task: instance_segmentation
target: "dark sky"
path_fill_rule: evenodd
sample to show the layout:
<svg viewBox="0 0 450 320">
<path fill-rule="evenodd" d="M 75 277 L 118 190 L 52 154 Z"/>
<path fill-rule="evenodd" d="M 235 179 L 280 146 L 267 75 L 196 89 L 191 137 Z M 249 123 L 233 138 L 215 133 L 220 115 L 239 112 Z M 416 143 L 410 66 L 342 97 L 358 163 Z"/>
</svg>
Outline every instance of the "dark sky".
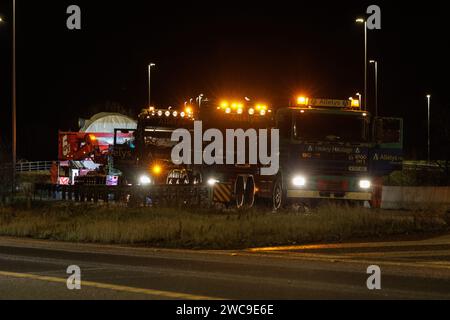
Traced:
<svg viewBox="0 0 450 320">
<path fill-rule="evenodd" d="M 345 99 L 363 90 L 363 28 L 353 22 L 371 4 L 378 4 L 382 10 L 382 31 L 369 31 L 369 57 L 380 61 L 380 110 L 383 115 L 404 117 L 406 122 L 407 155 L 424 157 L 426 148 L 426 93 L 433 93 L 433 135 L 443 126 L 440 114 L 449 109 L 447 81 L 450 59 L 448 17 L 444 1 L 429 1 L 418 4 L 413 1 L 366 2 L 362 1 L 271 1 L 265 5 L 259 1 L 182 1 L 83 1 L 79 0 L 37 1 L 17 0 L 18 82 L 18 157 L 33 160 L 51 160 L 57 157 L 57 130 L 76 130 L 78 117 L 89 117 L 107 101 L 119 103 L 136 113 L 147 104 L 147 66 L 150 61 L 157 63 L 152 79 L 153 101 L 160 106 L 181 104 L 187 98 L 203 93 L 211 97 L 250 96 L 269 102 L 274 107 L 286 106 L 297 93 L 304 92 L 310 96 Z M 0 0 L 0 13 L 7 23 L 0 26 L 0 138 L 5 146 L 10 142 L 11 0 Z M 82 31 L 69 31 L 66 27 L 66 7 L 75 3 L 82 8 Z M 369 107 L 373 105 L 373 71 L 369 68 Z M 441 142 L 435 141 L 434 150 Z"/>
</svg>

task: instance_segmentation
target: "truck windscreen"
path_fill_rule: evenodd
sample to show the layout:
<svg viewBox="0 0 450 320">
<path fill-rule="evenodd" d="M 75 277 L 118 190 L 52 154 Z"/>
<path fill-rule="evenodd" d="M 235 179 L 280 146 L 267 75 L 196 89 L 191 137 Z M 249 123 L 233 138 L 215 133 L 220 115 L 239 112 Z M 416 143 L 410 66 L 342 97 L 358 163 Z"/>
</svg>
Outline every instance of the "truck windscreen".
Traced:
<svg viewBox="0 0 450 320">
<path fill-rule="evenodd" d="M 358 115 L 343 115 L 306 112 L 296 116 L 295 123 L 295 137 L 299 140 L 319 141 L 342 142 L 367 142 L 367 132 L 366 119 Z"/>
<path fill-rule="evenodd" d="M 147 128 L 145 129 L 144 140 L 144 144 L 147 146 L 171 147 L 175 146 L 177 143 L 171 141 L 172 134 L 175 129 L 171 128 Z"/>
</svg>

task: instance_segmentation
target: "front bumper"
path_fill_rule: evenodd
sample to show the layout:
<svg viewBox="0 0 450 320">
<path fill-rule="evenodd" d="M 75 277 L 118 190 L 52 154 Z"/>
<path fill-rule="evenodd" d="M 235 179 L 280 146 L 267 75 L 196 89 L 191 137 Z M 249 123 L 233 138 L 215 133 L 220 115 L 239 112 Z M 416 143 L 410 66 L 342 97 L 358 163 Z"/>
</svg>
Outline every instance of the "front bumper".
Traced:
<svg viewBox="0 0 450 320">
<path fill-rule="evenodd" d="M 321 191 L 299 190 L 292 189 L 287 191 L 287 198 L 315 199 L 332 199 L 351 200 L 364 201 L 368 201 L 372 200 L 372 192 L 368 191 L 364 192 L 343 192 Z"/>
</svg>

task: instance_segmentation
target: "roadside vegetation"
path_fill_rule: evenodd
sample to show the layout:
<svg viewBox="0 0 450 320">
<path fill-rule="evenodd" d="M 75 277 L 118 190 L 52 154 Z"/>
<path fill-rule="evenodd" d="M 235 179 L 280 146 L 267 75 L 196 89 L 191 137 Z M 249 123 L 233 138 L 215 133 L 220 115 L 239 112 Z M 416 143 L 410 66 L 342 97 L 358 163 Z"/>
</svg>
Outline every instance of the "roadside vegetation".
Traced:
<svg viewBox="0 0 450 320">
<path fill-rule="evenodd" d="M 381 211 L 333 205 L 328 205 L 317 208 L 307 214 L 288 211 L 276 213 L 259 209 L 243 212 L 199 209 L 130 208 L 114 205 L 105 206 L 87 204 L 34 202 L 30 210 L 27 202 L 7 207 L 0 207 L 0 236 L 8 236 L 77 242 L 130 245 L 142 245 L 155 247 L 207 249 L 233 249 L 264 246 L 300 244 L 321 242 L 348 241 L 355 239 L 379 240 L 384 238 L 408 235 L 419 235 L 449 231 L 450 218 L 444 210 L 432 209 L 422 212 Z"/>
<path fill-rule="evenodd" d="M 425 168 L 419 168 L 415 170 L 411 170 L 395 171 L 388 176 L 384 178 L 383 185 L 388 186 L 396 186 L 413 187 L 430 186 L 434 187 L 443 186 L 450 186 L 450 163 L 441 161 L 443 162 L 434 162 L 440 166 L 433 169 L 434 170 L 429 170 Z"/>
</svg>

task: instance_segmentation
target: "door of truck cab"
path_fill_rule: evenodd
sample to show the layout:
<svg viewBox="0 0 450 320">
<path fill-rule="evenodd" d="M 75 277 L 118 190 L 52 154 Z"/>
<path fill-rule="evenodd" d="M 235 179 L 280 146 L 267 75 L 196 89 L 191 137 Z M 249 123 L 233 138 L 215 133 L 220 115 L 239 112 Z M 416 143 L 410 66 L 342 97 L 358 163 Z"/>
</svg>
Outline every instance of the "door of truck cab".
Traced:
<svg viewBox="0 0 450 320">
<path fill-rule="evenodd" d="M 403 119 L 386 117 L 375 117 L 373 123 L 373 140 L 374 146 L 371 151 L 370 157 L 371 161 L 371 170 L 373 175 L 378 176 L 383 176 L 388 175 L 394 171 L 402 169 L 403 155 Z"/>
</svg>

